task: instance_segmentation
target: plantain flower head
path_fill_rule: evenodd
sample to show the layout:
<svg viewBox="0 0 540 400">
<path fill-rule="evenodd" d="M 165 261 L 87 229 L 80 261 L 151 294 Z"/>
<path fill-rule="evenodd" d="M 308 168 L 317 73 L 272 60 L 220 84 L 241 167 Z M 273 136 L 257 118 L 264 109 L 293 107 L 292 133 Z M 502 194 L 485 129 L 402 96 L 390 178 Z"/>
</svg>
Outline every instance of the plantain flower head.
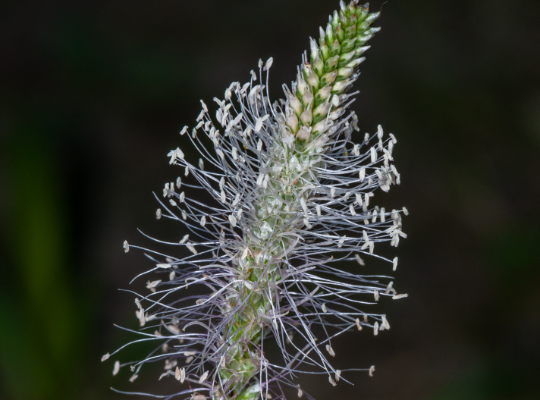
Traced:
<svg viewBox="0 0 540 400">
<path fill-rule="evenodd" d="M 137 278 L 147 280 L 148 293 L 135 295 L 140 341 L 155 343 L 155 350 L 141 361 L 115 364 L 113 374 L 129 364 L 133 380 L 151 363 L 159 362 L 166 368 L 159 378 L 179 380 L 178 391 L 164 398 L 179 398 L 229 400 L 284 399 L 283 387 L 294 387 L 299 397 L 313 398 L 302 390 L 295 379 L 304 372 L 324 374 L 332 386 L 345 379 L 349 371 L 337 369 L 332 362 L 336 354 L 332 346 L 337 337 L 348 330 L 379 332 L 391 328 L 385 315 L 370 312 L 369 307 L 384 297 L 399 299 L 408 295 L 395 292 L 392 279 L 383 273 L 375 278 L 341 270 L 338 265 L 350 261 L 358 271 L 371 256 L 388 262 L 388 269 L 396 270 L 398 260 L 376 254 L 385 241 L 395 248 L 406 235 L 401 229 L 406 208 L 389 210 L 376 206 L 376 198 L 401 181 L 392 156 L 396 140 L 392 134 L 385 134 L 381 126 L 373 133 L 359 134 L 357 115 L 349 109 L 357 92 L 351 92 L 370 39 L 379 29 L 370 26 L 379 16 L 354 1 L 334 12 L 318 41 L 311 39 L 310 55 L 304 55 L 294 83 L 283 86 L 284 98 L 272 103 L 267 87 L 273 59 L 260 62 L 247 83 L 233 82 L 221 98 L 214 98 L 211 107 L 201 100 L 202 109 L 193 127 L 185 127 L 179 134 L 188 136 L 193 147 L 183 149 L 177 148 L 168 152 L 169 162 L 178 172 L 178 178 L 166 184 L 157 199 L 160 205 L 155 217 L 177 221 L 179 237 L 156 241 L 172 247 L 167 254 L 123 242 L 126 253 L 131 248 L 143 250 L 154 267 Z M 279 347 L 278 354 L 267 352 L 268 345 Z M 360 366 L 372 376 L 375 367 Z"/>
</svg>

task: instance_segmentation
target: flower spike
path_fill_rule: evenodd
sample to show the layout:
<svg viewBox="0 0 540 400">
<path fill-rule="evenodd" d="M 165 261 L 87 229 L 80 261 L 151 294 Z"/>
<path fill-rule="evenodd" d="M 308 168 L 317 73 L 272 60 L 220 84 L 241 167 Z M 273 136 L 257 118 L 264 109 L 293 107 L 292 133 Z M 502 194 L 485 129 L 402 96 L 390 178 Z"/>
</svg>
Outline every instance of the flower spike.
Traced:
<svg viewBox="0 0 540 400">
<path fill-rule="evenodd" d="M 213 98 L 218 108 L 214 111 L 201 100 L 202 110 L 190 135 L 188 127 L 182 129 L 201 157 L 192 165 L 180 148 L 168 152 L 169 164 L 180 168 L 178 180 L 165 184 L 156 217 L 174 220 L 185 227 L 174 241 L 157 241 L 174 247 L 170 256 L 124 242 L 123 249 L 142 249 L 155 266 L 147 273 L 156 277 L 147 281 L 148 294 L 136 295 L 137 317 L 141 326 L 139 341 L 156 342 L 156 349 L 143 360 L 122 365 L 115 362 L 114 375 L 125 365 L 131 365 L 132 382 L 149 363 L 161 361 L 167 370 L 159 378 L 172 377 L 184 385 L 171 397 L 226 400 L 284 399 L 283 385 L 296 389 L 299 397 L 313 398 L 293 380 L 308 368 L 318 367 L 333 386 L 346 380 L 347 370 L 336 369 L 331 362 L 338 355 L 331 344 L 342 333 L 370 328 L 374 335 L 391 327 L 385 315 L 368 312 L 365 308 L 383 298 L 400 299 L 408 295 L 397 293 L 389 276 L 368 277 L 340 270 L 334 264 L 349 261 L 360 270 L 371 256 L 388 262 L 389 269 L 397 269 L 397 260 L 377 255 L 376 251 L 385 241 L 396 247 L 406 236 L 402 229 L 402 216 L 407 209 L 387 211 L 373 204 L 373 197 L 401 182 L 392 154 L 396 141 L 392 134 L 385 136 L 382 126 L 356 144 L 352 139 L 354 130 L 359 131 L 357 115 L 348 109 L 356 92 L 350 93 L 369 41 L 379 29 L 370 26 L 380 16 L 354 0 L 348 4 L 342 1 L 325 28 L 321 28 L 319 40 L 310 39 L 310 56 L 304 55 L 294 83 L 283 86 L 285 99 L 271 104 L 268 91 L 268 75 L 274 60 L 260 61 L 258 73 L 252 72 L 248 83 L 233 82 L 225 91 L 224 100 Z M 265 353 L 265 343 L 273 339 L 282 353 L 277 357 Z M 193 194 L 203 189 L 207 196 L 204 202 Z M 374 365 L 363 369 L 372 377 Z"/>
</svg>

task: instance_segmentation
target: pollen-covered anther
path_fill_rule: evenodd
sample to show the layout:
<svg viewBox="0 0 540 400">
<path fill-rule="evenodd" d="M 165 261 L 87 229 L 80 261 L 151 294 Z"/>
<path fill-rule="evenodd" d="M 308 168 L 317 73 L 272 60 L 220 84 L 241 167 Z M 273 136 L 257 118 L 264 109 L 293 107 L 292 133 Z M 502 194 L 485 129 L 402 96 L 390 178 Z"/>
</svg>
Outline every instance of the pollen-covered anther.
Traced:
<svg viewBox="0 0 540 400">
<path fill-rule="evenodd" d="M 392 297 L 393 300 L 396 300 L 408 297 L 408 294 L 397 294 Z"/>
<path fill-rule="evenodd" d="M 326 349 L 329 354 L 333 357 L 335 357 L 335 353 L 332 347 L 330 346 L 332 345 L 326 345 Z"/>
<path fill-rule="evenodd" d="M 389 330 L 390 329 L 390 325 L 385 315 L 383 315 L 382 318 L 382 323 L 385 329 Z"/>
<path fill-rule="evenodd" d="M 331 386 L 336 386 L 337 384 L 331 376 L 329 376 L 329 382 L 333 385 Z"/>
<path fill-rule="evenodd" d="M 157 280 L 153 281 L 148 281 L 147 284 L 147 286 L 145 286 L 149 289 L 155 288 L 160 282 L 161 284 L 161 280 Z"/>
<path fill-rule="evenodd" d="M 112 375 L 115 376 L 117 375 L 119 371 L 121 366 L 119 361 L 115 361 L 114 367 L 113 368 Z"/>
</svg>

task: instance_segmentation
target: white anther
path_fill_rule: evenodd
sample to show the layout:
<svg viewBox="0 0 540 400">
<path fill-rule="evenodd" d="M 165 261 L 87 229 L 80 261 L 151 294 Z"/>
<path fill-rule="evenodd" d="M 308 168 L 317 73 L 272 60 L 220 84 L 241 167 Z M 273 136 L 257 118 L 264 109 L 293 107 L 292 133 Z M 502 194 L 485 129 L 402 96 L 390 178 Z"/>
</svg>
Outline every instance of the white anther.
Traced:
<svg viewBox="0 0 540 400">
<path fill-rule="evenodd" d="M 385 329 L 389 330 L 390 329 L 390 325 L 385 315 L 383 315 L 382 318 L 382 323 Z"/>
<path fill-rule="evenodd" d="M 383 136 L 383 129 L 381 125 L 378 125 L 378 128 L 377 135 L 380 140 Z"/>
<path fill-rule="evenodd" d="M 208 109 L 206 105 L 203 100 L 200 100 L 202 106 L 205 112 L 208 112 Z"/>
<path fill-rule="evenodd" d="M 195 255 L 199 254 L 198 253 L 194 246 L 190 243 L 189 243 L 185 246 Z"/>
<path fill-rule="evenodd" d="M 327 346 L 326 344 L 326 349 L 331 356 L 334 357 L 335 357 L 335 353 L 332 347 L 328 344 Z"/>
<path fill-rule="evenodd" d="M 408 294 L 397 294 L 393 296 L 392 299 L 395 300 L 408 297 Z"/>
<path fill-rule="evenodd" d="M 273 59 L 271 56 L 267 61 L 265 65 L 263 70 L 266 71 L 268 71 L 271 67 L 273 63 Z"/>
<path fill-rule="evenodd" d="M 271 115 L 267 114 L 266 115 L 258 119 L 255 126 L 255 132 L 258 133 L 262 128 L 263 124 L 270 116 Z"/>
<path fill-rule="evenodd" d="M 115 361 L 114 367 L 113 370 L 112 375 L 115 376 L 117 375 L 120 369 L 120 363 L 119 361 Z"/>
<path fill-rule="evenodd" d="M 335 379 L 337 383 L 340 379 L 341 375 L 341 370 L 336 370 L 335 375 Z"/>
<path fill-rule="evenodd" d="M 199 382 L 199 384 L 202 384 L 206 379 L 209 373 L 209 371 L 207 371 L 200 377 Z"/>
<path fill-rule="evenodd" d="M 365 167 L 362 167 L 359 172 L 359 178 L 362 183 L 365 179 L 365 175 L 366 171 Z"/>
<path fill-rule="evenodd" d="M 161 280 L 155 280 L 157 281 L 147 282 L 147 284 L 146 288 L 150 289 L 156 287 L 160 282 L 161 284 Z"/>
<path fill-rule="evenodd" d="M 377 161 L 377 152 L 374 146 L 370 148 L 371 156 L 371 162 L 374 163 Z"/>
<path fill-rule="evenodd" d="M 264 173 L 260 173 L 258 178 L 256 182 L 257 186 L 261 186 L 265 176 Z"/>
</svg>

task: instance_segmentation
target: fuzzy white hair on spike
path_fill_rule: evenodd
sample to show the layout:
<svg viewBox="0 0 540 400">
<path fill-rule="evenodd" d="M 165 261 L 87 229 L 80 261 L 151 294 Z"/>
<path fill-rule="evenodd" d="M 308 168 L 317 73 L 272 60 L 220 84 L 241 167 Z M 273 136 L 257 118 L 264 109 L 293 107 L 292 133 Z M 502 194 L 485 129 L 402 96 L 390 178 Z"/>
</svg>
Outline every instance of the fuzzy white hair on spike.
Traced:
<svg viewBox="0 0 540 400">
<path fill-rule="evenodd" d="M 401 217 L 408 215 L 406 207 L 389 211 L 374 205 L 374 194 L 387 192 L 401 181 L 391 153 L 397 142 L 393 134 L 384 135 L 381 125 L 355 140 L 359 119 L 350 107 L 357 92 L 351 92 L 368 47 L 365 43 L 379 30 L 370 25 L 379 16 L 354 0 L 348 4 L 342 1 L 325 29 L 321 28 L 319 41 L 310 40 L 310 52 L 303 55 L 294 83 L 283 86 L 284 98 L 272 103 L 268 89 L 273 57 L 259 63 L 245 84 L 234 82 L 225 89 L 224 99 L 215 98 L 210 107 L 201 99 L 201 110 L 189 136 L 187 125 L 181 129 L 183 151 L 179 147 L 167 153 L 169 165 L 185 178 L 170 179 L 156 198 L 159 204 L 156 217 L 180 225 L 181 240 L 155 239 L 158 249 L 144 248 L 123 242 L 124 251 L 141 249 L 150 261 L 149 271 L 138 276 L 150 291 L 136 297 L 137 317 L 142 328 L 140 342 L 156 343 L 153 351 L 143 360 L 123 364 L 132 366 L 132 383 L 143 366 L 160 361 L 167 371 L 158 377 L 172 376 L 183 385 L 170 398 L 266 400 L 285 400 L 283 387 L 296 389 L 299 397 L 314 399 L 295 382 L 296 378 L 316 365 L 334 387 L 343 375 L 333 365 L 335 352 L 330 343 L 346 331 L 373 327 L 373 335 L 390 328 L 386 315 L 369 312 L 368 307 L 385 295 L 395 300 L 408 296 L 395 291 L 391 278 L 381 273 L 362 275 L 363 268 L 339 269 L 345 261 L 364 266 L 372 259 L 384 260 L 395 271 L 399 261 L 376 253 L 385 244 L 396 247 L 406 238 Z M 281 353 L 267 360 L 265 352 L 271 340 Z M 112 374 L 117 375 L 121 363 L 116 361 Z M 362 366 L 373 377 L 374 367 Z M 163 246 L 171 247 L 167 255 Z"/>
</svg>

